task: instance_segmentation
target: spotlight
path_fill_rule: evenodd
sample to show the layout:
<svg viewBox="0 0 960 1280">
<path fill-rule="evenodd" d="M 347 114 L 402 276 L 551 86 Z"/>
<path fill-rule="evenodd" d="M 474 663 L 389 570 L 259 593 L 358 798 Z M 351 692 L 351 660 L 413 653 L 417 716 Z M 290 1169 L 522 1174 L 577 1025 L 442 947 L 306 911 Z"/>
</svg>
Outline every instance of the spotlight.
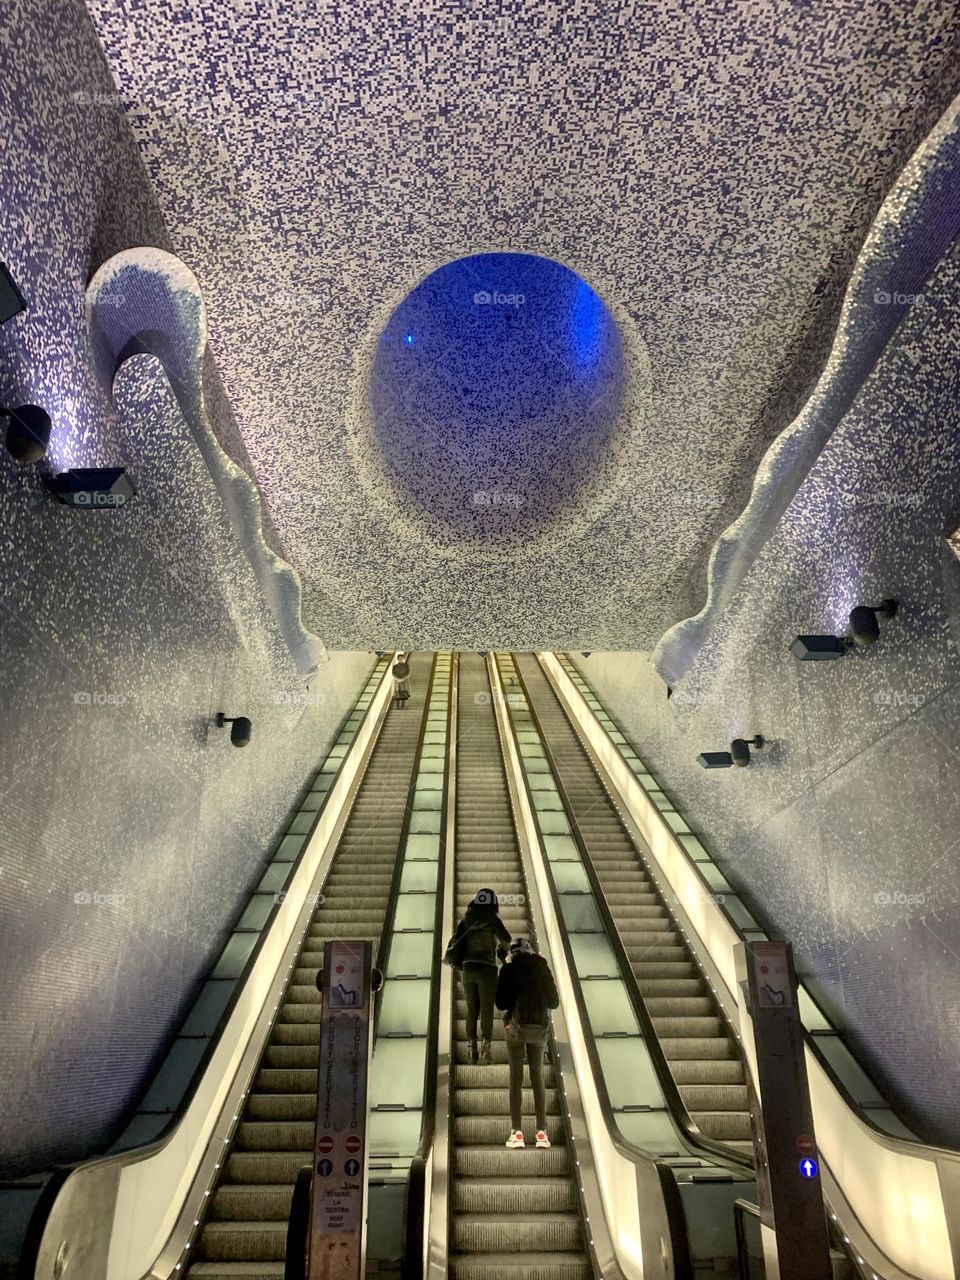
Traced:
<svg viewBox="0 0 960 1280">
<path fill-rule="evenodd" d="M 790 652 L 800 661 L 818 661 L 833 660 L 844 657 L 853 643 L 845 638 L 828 635 L 801 635 L 796 637 L 790 646 Z"/>
<path fill-rule="evenodd" d="M 740 767 L 746 767 L 750 765 L 751 761 L 750 747 L 753 746 L 758 749 L 763 749 L 765 739 L 760 735 L 756 735 L 753 739 L 747 740 L 739 738 L 732 741 L 730 747 L 730 752 L 733 765 Z"/>
<path fill-rule="evenodd" d="M 240 748 L 246 746 L 250 743 L 252 734 L 252 724 L 250 719 L 246 717 L 227 718 L 224 712 L 218 712 L 215 718 L 215 723 L 218 728 L 223 728 L 229 723 L 231 727 L 230 739 L 233 746 Z"/>
<path fill-rule="evenodd" d="M 710 769 L 723 768 L 729 768 L 734 764 L 731 752 L 724 751 L 722 752 L 704 752 L 697 756 L 697 761 L 702 767 Z"/>
<path fill-rule="evenodd" d="M 850 612 L 849 619 L 852 640 L 859 647 L 867 647 L 873 644 L 879 639 L 880 631 L 878 616 L 893 618 L 897 616 L 897 600 L 888 597 L 877 606 L 858 605 Z"/>
<path fill-rule="evenodd" d="M 763 748 L 765 740 L 760 734 L 749 740 L 737 738 L 731 742 L 729 751 L 711 752 L 704 752 L 697 756 L 697 761 L 702 767 L 710 769 L 749 766 L 751 759 L 750 747 Z"/>
<path fill-rule="evenodd" d="M 588 659 L 591 655 L 591 651 L 581 651 L 581 655 L 584 659 Z"/>
<path fill-rule="evenodd" d="M 26 310 L 26 303 L 24 298 L 13 279 L 8 267 L 0 261 L 0 325 L 5 323 Z"/>
<path fill-rule="evenodd" d="M 798 660 L 809 661 L 835 660 L 843 657 L 854 648 L 868 647 L 876 643 L 880 635 L 878 616 L 893 618 L 897 615 L 898 607 L 896 599 L 886 598 L 877 606 L 858 605 L 849 614 L 850 636 L 812 635 L 797 636 L 790 646 L 790 651 Z"/>
<path fill-rule="evenodd" d="M 125 468 L 75 468 L 61 473 L 48 482 L 53 493 L 61 503 L 78 509 L 91 510 L 115 509 L 123 506 L 137 492 Z"/>
<path fill-rule="evenodd" d="M 45 455 L 51 431 L 51 420 L 45 410 L 38 406 L 27 404 L 11 410 L 0 410 L 0 415 L 8 419 L 5 441 L 7 449 L 16 462 L 22 465 L 38 463 Z"/>
</svg>

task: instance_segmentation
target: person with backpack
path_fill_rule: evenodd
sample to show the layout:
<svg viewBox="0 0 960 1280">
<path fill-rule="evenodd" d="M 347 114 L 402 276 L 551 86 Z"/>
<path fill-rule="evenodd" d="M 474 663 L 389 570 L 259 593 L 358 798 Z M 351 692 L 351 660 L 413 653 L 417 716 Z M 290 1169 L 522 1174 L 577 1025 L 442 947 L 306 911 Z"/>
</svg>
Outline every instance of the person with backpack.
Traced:
<svg viewBox="0 0 960 1280">
<path fill-rule="evenodd" d="M 486 1065 L 491 1062 L 490 1048 L 493 1031 L 493 1017 L 498 969 L 497 962 L 498 944 L 509 944 L 511 937 L 499 917 L 499 903 L 494 889 L 487 888 L 477 891 L 447 948 L 445 960 L 461 970 L 461 981 L 466 1001 L 466 1026 L 472 1063 Z M 476 1039 L 479 1020 L 480 1042 Z"/>
<path fill-rule="evenodd" d="M 505 1144 L 510 1149 L 524 1148 L 525 1142 L 522 1126 L 522 1096 L 524 1059 L 528 1063 L 537 1126 L 535 1140 L 536 1148 L 549 1148 L 551 1144 L 546 1131 L 546 1103 L 543 1073 L 544 1051 L 549 1032 L 549 1011 L 559 1006 L 559 997 L 553 976 L 545 959 L 536 953 L 528 938 L 517 938 L 510 944 L 507 962 L 500 971 L 495 998 L 496 1007 L 502 1009 L 509 1066 L 509 1092 L 511 1116 L 511 1133 Z"/>
</svg>

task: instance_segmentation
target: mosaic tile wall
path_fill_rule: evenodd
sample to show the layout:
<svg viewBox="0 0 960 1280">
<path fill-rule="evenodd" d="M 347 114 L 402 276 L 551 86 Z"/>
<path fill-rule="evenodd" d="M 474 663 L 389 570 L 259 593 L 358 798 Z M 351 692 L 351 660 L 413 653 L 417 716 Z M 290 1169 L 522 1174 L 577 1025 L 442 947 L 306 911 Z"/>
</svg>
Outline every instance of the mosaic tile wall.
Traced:
<svg viewBox="0 0 960 1280">
<path fill-rule="evenodd" d="M 306 622 L 331 646 L 368 647 L 395 636 L 416 647 L 580 644 L 644 649 L 704 602 L 706 557 L 719 533 L 740 510 L 765 447 L 796 415 L 827 359 L 846 281 L 882 198 L 960 87 L 960 9 L 956 3 L 835 0 L 773 4 L 610 3 L 455 6 L 444 0 L 335 6 L 304 0 L 175 8 L 157 0 L 89 0 L 177 252 L 197 275 L 209 309 L 212 346 L 282 545 L 306 581 Z M 512 548 L 507 511 L 487 508 L 483 539 L 456 540 L 440 515 L 451 477 L 442 467 L 422 478 L 427 500 L 391 480 L 371 410 L 369 373 L 380 335 L 403 296 L 436 268 L 462 255 L 502 250 L 554 257 L 580 275 L 609 306 L 622 330 L 632 408 L 617 500 L 584 527 L 575 504 L 559 505 L 548 472 L 535 458 L 496 482 L 526 499 L 512 510 L 518 526 L 539 525 L 520 553 Z M 466 493 L 490 491 L 488 472 L 469 450 L 457 462 Z M 415 457 L 420 443 L 415 405 L 393 450 Z M 457 421 L 461 406 L 455 393 L 432 416 Z M 91 126 L 121 107 L 109 102 L 91 111 Z M 511 280 L 491 278 L 482 288 L 511 294 Z M 337 632 L 329 631 L 331 601 L 338 602 Z"/>
<path fill-rule="evenodd" d="M 159 366 L 148 357 L 134 357 L 119 375 L 117 432 L 111 442 L 140 483 L 139 495 L 119 513 L 70 513 L 47 498 L 34 474 L 0 464 L 0 651 L 4 732 L 0 741 L 0 1003 L 4 1032 L 0 1040 L 0 1177 L 104 1150 L 128 1107 L 136 1104 L 157 1057 L 261 869 L 267 851 L 370 671 L 373 655 L 335 653 L 305 689 Z M 240 752 L 209 721 L 219 709 L 253 718 L 254 741 Z"/>
<path fill-rule="evenodd" d="M 601 653 L 574 660 L 638 744 L 638 750 L 766 922 L 796 944 L 801 969 L 813 975 L 830 1010 L 890 1097 L 930 1140 L 960 1145 L 960 692 L 960 564 L 942 536 L 960 523 L 960 250 L 954 250 L 937 271 L 850 413 L 802 487 L 694 665 L 667 701 L 666 686 L 643 656 Z M 786 650 L 798 632 L 844 633 L 850 608 L 890 596 L 901 601 L 899 618 L 883 624 L 878 647 L 832 663 L 798 663 Z M 747 770 L 707 771 L 695 764 L 700 750 L 725 750 L 732 738 L 757 733 L 769 741 Z"/>
</svg>

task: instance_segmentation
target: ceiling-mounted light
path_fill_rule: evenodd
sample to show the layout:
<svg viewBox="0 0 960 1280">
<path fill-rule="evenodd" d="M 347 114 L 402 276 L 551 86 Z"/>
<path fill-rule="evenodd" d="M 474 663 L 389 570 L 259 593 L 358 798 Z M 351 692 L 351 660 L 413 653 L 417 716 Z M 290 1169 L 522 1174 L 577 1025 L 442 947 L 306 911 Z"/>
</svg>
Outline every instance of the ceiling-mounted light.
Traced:
<svg viewBox="0 0 960 1280">
<path fill-rule="evenodd" d="M 750 765 L 751 759 L 750 747 L 752 746 L 758 749 L 762 749 L 766 740 L 761 735 L 756 735 L 751 739 L 747 740 L 740 738 L 734 739 L 729 746 L 732 759 L 734 765 L 740 767 L 746 767 Z"/>
<path fill-rule="evenodd" d="M 801 635 L 796 637 L 790 646 L 790 651 L 798 660 L 807 661 L 833 660 L 844 657 L 854 648 L 868 647 L 876 643 L 880 635 L 878 616 L 893 618 L 897 615 L 897 600 L 888 597 L 877 606 L 858 605 L 849 614 L 850 635 L 840 637 L 829 635 Z"/>
<path fill-rule="evenodd" d="M 6 264 L 0 262 L 0 324 L 4 324 L 26 310 L 26 302 L 15 282 Z"/>
<path fill-rule="evenodd" d="M 897 616 L 897 600 L 888 597 L 877 606 L 858 605 L 851 612 L 849 618 L 851 638 L 858 647 L 867 647 L 879 640 L 880 632 L 878 617 L 893 618 Z"/>
<path fill-rule="evenodd" d="M 38 463 L 44 458 L 51 434 L 51 418 L 41 406 L 26 404 L 13 409 L 0 409 L 0 419 L 6 419 L 5 441 L 7 450 L 18 464 L 23 465 Z"/>
<path fill-rule="evenodd" d="M 53 493 L 61 503 L 82 510 L 103 510 L 121 508 L 136 492 L 133 482 L 123 467 L 109 468 L 74 468 L 54 476 L 48 483 Z"/>
<path fill-rule="evenodd" d="M 735 739 L 731 742 L 729 751 L 709 752 L 703 752 L 698 755 L 697 761 L 702 767 L 710 769 L 749 766 L 751 758 L 750 747 L 762 748 L 766 740 L 760 735 L 756 735 L 751 739 L 747 740 L 739 738 Z"/>
<path fill-rule="evenodd" d="M 218 728 L 224 728 L 227 724 L 231 725 L 230 739 L 233 746 L 240 748 L 249 745 L 252 735 L 252 723 L 250 719 L 244 716 L 229 718 L 222 712 L 218 712 L 214 722 Z"/>
</svg>

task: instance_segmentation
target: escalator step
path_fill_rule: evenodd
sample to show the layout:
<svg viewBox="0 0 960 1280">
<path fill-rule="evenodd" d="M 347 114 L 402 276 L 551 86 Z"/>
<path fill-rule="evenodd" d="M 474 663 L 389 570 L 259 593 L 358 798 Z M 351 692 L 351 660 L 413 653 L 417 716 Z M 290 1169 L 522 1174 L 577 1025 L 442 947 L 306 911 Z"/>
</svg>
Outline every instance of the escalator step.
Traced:
<svg viewBox="0 0 960 1280">
<path fill-rule="evenodd" d="M 293 1184 L 259 1184 L 241 1183 L 237 1184 L 222 1184 L 214 1194 L 211 1212 L 212 1220 L 270 1221 L 288 1223 L 293 1192 Z"/>
<path fill-rule="evenodd" d="M 457 1144 L 481 1145 L 485 1144 L 502 1145 L 509 1135 L 510 1127 L 509 1110 L 496 1115 L 463 1115 L 455 1117 L 453 1124 L 454 1139 Z M 551 1143 L 558 1145 L 565 1143 L 565 1134 L 562 1122 L 559 1117 L 547 1115 L 547 1133 Z M 532 1117 L 524 1116 L 524 1124 L 532 1125 Z"/>
<path fill-rule="evenodd" d="M 311 1163 L 312 1152 L 249 1152 L 233 1151 L 228 1158 L 225 1173 L 232 1184 L 289 1184 L 292 1188 L 300 1168 Z"/>
<path fill-rule="evenodd" d="M 689 1112 L 747 1112 L 749 1108 L 746 1084 L 726 1084 L 700 1083 L 695 1085 L 679 1085 L 681 1096 Z"/>
<path fill-rule="evenodd" d="M 593 1280 L 593 1268 L 583 1253 L 549 1254 L 525 1253 L 521 1255 L 507 1252 L 474 1255 L 450 1255 L 448 1269 L 451 1280 Z"/>
<path fill-rule="evenodd" d="M 582 1230 L 578 1214 L 539 1214 L 531 1220 L 524 1213 L 498 1214 L 457 1214 L 452 1221 L 451 1247 L 458 1252 L 471 1253 L 490 1253 L 508 1241 L 512 1252 L 517 1253 L 571 1252 L 582 1248 Z"/>
<path fill-rule="evenodd" d="M 454 1114 L 460 1116 L 509 1116 L 509 1091 L 505 1089 L 485 1088 L 463 1088 L 457 1087 L 454 1092 Z M 558 1090 L 548 1088 L 545 1092 L 546 1100 L 546 1112 L 548 1116 L 560 1114 Z M 533 1097 L 532 1090 L 524 1088 L 523 1093 L 523 1115 L 533 1116 Z"/>
<path fill-rule="evenodd" d="M 509 1178 L 456 1178 L 453 1184 L 452 1205 L 455 1212 L 501 1214 L 518 1211 L 525 1213 L 575 1213 L 578 1209 L 576 1188 L 568 1177 L 521 1176 Z"/>
<path fill-rule="evenodd" d="M 245 1114 L 251 1121 L 314 1121 L 317 1109 L 316 1094 L 281 1093 L 277 1094 L 254 1093 L 248 1098 Z"/>
<path fill-rule="evenodd" d="M 284 1265 L 282 1261 L 261 1262 L 241 1261 L 203 1261 L 192 1264 L 189 1273 L 189 1277 L 196 1277 L 200 1280 L 245 1280 L 249 1277 L 255 1277 L 259 1280 L 284 1280 Z"/>
<path fill-rule="evenodd" d="M 298 1151 L 306 1154 L 306 1162 L 309 1163 L 314 1140 L 314 1120 L 276 1122 L 242 1121 L 236 1130 L 235 1146 L 238 1151 Z"/>
<path fill-rule="evenodd" d="M 562 1145 L 540 1150 L 531 1145 L 519 1150 L 509 1150 L 504 1146 L 510 1122 L 506 1120 L 498 1136 L 499 1140 L 495 1145 L 474 1145 L 459 1143 L 453 1152 L 453 1169 L 458 1177 L 473 1178 L 538 1177 L 568 1177 L 570 1172 L 569 1151 Z M 533 1138 L 532 1128 L 525 1119 L 527 1139 Z"/>
<path fill-rule="evenodd" d="M 216 1261 L 263 1261 L 284 1262 L 287 1222 L 253 1222 L 243 1221 L 231 1222 L 209 1221 L 203 1230 L 199 1241 L 198 1254 L 204 1259 Z"/>
</svg>

